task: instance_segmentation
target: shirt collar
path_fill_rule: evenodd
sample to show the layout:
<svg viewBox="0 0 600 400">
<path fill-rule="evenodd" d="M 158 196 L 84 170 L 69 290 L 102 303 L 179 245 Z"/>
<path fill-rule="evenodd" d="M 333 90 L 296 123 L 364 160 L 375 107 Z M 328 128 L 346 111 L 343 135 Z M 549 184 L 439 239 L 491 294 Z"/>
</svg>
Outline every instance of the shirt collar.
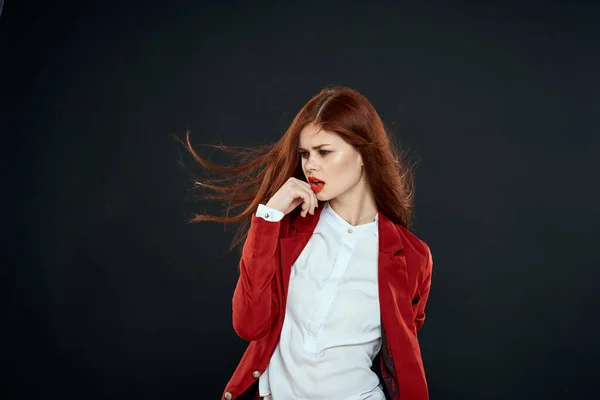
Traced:
<svg viewBox="0 0 600 400">
<path fill-rule="evenodd" d="M 342 232 L 346 232 L 351 228 L 356 235 L 372 234 L 378 237 L 378 226 L 379 216 L 378 212 L 372 222 L 355 226 L 350 224 L 334 211 L 329 202 L 325 202 L 321 215 L 321 219 L 336 231 Z M 317 223 L 316 231 L 320 231 Z"/>
</svg>

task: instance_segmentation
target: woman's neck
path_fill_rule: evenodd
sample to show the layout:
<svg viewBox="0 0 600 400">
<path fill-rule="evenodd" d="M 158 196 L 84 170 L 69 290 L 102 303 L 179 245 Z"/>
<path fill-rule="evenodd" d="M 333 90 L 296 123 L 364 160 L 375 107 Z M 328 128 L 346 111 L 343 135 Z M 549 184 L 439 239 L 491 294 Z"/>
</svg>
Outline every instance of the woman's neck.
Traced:
<svg viewBox="0 0 600 400">
<path fill-rule="evenodd" d="M 378 211 L 377 205 L 372 191 L 366 181 L 361 180 L 356 186 L 347 192 L 329 201 L 330 205 L 336 213 L 351 225 L 356 226 L 372 222 Z"/>
</svg>

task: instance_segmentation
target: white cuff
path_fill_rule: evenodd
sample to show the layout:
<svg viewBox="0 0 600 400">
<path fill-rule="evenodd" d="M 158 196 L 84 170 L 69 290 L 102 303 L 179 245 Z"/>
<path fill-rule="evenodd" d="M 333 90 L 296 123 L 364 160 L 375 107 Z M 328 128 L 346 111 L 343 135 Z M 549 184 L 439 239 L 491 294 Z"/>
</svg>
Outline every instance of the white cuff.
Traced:
<svg viewBox="0 0 600 400">
<path fill-rule="evenodd" d="M 272 222 L 277 222 L 281 220 L 284 216 L 285 214 L 284 213 L 280 211 L 266 206 L 267 205 L 259 204 L 256 214 L 256 216 Z"/>
</svg>

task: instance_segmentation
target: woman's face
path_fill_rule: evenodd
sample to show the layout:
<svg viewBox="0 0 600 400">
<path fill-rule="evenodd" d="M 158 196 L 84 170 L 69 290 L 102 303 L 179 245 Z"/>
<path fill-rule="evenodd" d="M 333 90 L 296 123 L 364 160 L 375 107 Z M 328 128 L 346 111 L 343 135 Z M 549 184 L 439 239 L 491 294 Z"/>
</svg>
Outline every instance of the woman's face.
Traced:
<svg viewBox="0 0 600 400">
<path fill-rule="evenodd" d="M 335 133 L 323 130 L 313 124 L 309 124 L 301 131 L 299 140 L 299 154 L 304 175 L 315 193 L 318 200 L 323 201 L 330 200 L 346 193 L 357 185 L 362 177 L 362 159 L 359 152 Z M 313 178 L 323 181 L 323 185 L 311 183 Z"/>
</svg>

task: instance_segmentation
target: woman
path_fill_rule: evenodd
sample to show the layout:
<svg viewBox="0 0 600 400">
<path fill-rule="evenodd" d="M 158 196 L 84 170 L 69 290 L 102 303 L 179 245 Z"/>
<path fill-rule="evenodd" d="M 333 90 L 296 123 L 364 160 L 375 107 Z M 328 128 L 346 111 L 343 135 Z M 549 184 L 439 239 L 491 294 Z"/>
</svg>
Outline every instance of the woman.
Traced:
<svg viewBox="0 0 600 400">
<path fill-rule="evenodd" d="M 218 167 L 199 157 L 193 150 L 188 136 L 186 145 L 200 164 L 213 171 L 232 174 L 230 186 L 223 180 L 197 184 L 218 192 L 212 199 L 224 199 L 246 208 L 235 217 L 225 218 L 197 215 L 193 221 L 209 220 L 223 222 L 250 220 L 239 266 L 240 275 L 233 296 L 233 326 L 237 335 L 251 342 L 223 393 L 223 399 L 372 399 L 421 400 L 429 398 L 417 335 L 425 318 L 424 311 L 431 284 L 432 258 L 428 246 L 408 231 L 413 206 L 411 172 L 400 160 L 375 109 L 365 97 L 350 88 L 334 87 L 322 90 L 301 109 L 282 138 L 272 146 L 246 153 L 250 157 L 237 168 Z"/>
</svg>

